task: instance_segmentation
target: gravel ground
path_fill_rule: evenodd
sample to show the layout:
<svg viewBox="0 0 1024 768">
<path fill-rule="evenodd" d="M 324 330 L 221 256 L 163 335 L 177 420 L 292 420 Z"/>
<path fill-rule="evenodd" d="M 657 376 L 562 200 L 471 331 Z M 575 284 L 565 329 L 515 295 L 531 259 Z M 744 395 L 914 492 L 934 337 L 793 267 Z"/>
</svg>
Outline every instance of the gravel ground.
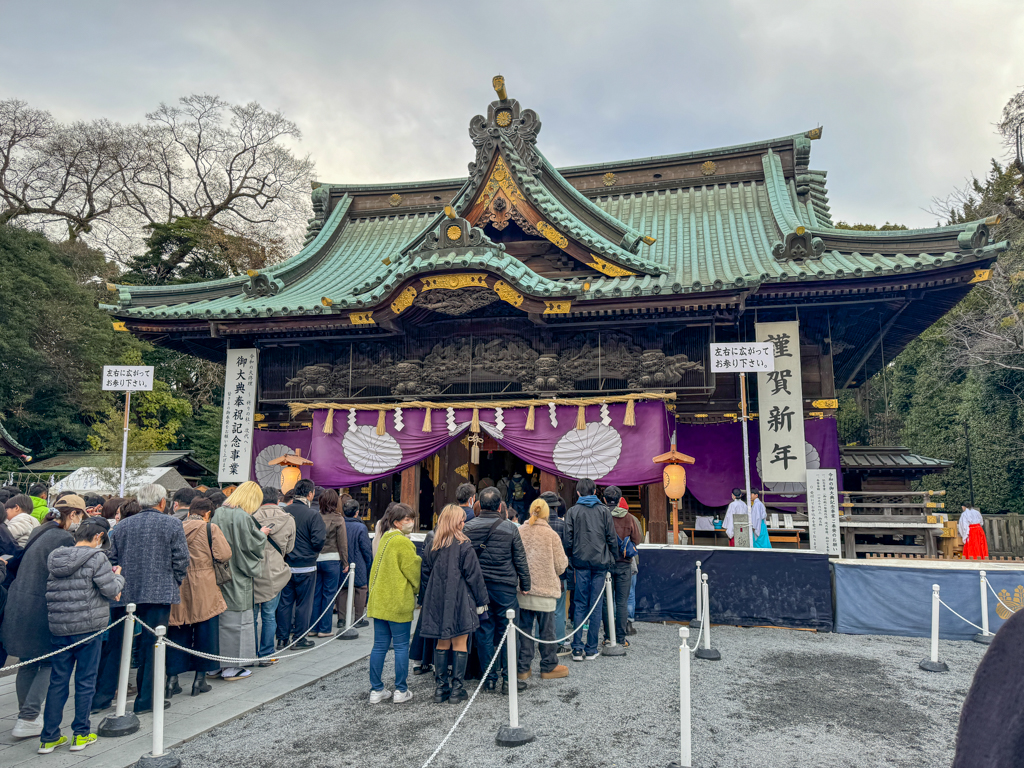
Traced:
<svg viewBox="0 0 1024 768">
<path fill-rule="evenodd" d="M 985 647 L 969 642 L 940 642 L 940 657 L 952 670 L 945 674 L 925 673 L 916 665 L 929 652 L 926 639 L 715 627 L 712 639 L 724 658 L 717 662 L 694 660 L 692 669 L 693 765 L 702 768 L 869 768 L 887 766 L 931 768 L 951 765 L 959 711 Z M 594 768 L 664 766 L 678 756 L 678 627 L 639 623 L 627 657 L 572 663 L 566 680 L 542 681 L 536 671 L 527 691 L 520 694 L 520 721 L 538 736 L 535 743 L 515 749 L 498 749 L 493 738 L 508 716 L 507 697 L 482 692 L 433 765 L 440 767 L 546 766 L 552 768 Z M 192 740 L 178 750 L 185 768 L 342 768 L 420 768 L 454 722 L 462 707 L 432 704 L 433 676 L 410 677 L 411 703 L 369 706 L 366 659 L 319 682 Z M 394 680 L 390 656 L 384 681 Z"/>
</svg>

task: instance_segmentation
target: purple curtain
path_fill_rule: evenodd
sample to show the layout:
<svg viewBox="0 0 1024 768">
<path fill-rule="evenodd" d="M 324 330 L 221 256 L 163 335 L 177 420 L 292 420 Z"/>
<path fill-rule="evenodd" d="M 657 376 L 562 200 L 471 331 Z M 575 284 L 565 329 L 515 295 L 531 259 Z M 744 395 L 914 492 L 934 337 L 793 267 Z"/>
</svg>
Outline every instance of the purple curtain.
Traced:
<svg viewBox="0 0 1024 768">
<path fill-rule="evenodd" d="M 722 423 L 718 424 L 680 424 L 677 428 L 677 450 L 695 457 L 697 463 L 686 466 L 688 490 L 702 503 L 711 507 L 725 506 L 730 502 L 732 488 L 742 488 L 744 484 L 742 460 L 742 427 L 740 423 Z M 833 419 L 805 420 L 805 440 L 814 450 L 808 449 L 808 468 L 840 469 L 837 423 Z M 748 424 L 751 486 L 762 488 L 758 467 L 759 437 L 757 420 Z M 792 488 L 786 487 L 774 489 L 765 484 L 764 489 L 792 492 L 794 501 L 803 501 L 802 486 Z M 769 501 L 780 502 L 780 496 L 770 495 Z M 839 478 L 841 490 L 842 476 L 840 471 Z"/>
<path fill-rule="evenodd" d="M 287 453 L 294 453 L 296 449 L 301 450 L 301 455 L 310 458 L 312 430 L 307 429 L 284 431 L 272 431 L 256 429 L 254 433 L 250 478 L 264 486 L 280 487 L 280 468 L 267 465 L 269 461 Z M 301 468 L 302 478 L 309 478 L 311 467 L 307 465 Z"/>
<path fill-rule="evenodd" d="M 517 457 L 549 473 L 572 479 L 590 477 L 607 485 L 633 485 L 661 482 L 661 467 L 650 460 L 669 449 L 669 418 L 663 402 L 643 402 L 635 404 L 635 426 L 629 427 L 623 424 L 627 404 L 586 407 L 587 428 L 575 430 L 578 406 L 555 406 L 554 413 L 544 404 L 535 409 L 535 430 L 525 430 L 528 408 L 480 409 L 481 432 L 489 435 Z M 322 433 L 328 412 L 321 410 L 314 412 L 310 458 L 314 463 L 310 478 L 325 487 L 349 487 L 398 472 L 430 456 L 455 439 L 462 439 L 468 432 L 472 416 L 471 409 L 436 409 L 431 412 L 431 432 L 423 432 L 424 409 L 404 409 L 385 413 L 385 435 L 376 435 L 377 411 L 334 411 L 332 435 Z"/>
</svg>

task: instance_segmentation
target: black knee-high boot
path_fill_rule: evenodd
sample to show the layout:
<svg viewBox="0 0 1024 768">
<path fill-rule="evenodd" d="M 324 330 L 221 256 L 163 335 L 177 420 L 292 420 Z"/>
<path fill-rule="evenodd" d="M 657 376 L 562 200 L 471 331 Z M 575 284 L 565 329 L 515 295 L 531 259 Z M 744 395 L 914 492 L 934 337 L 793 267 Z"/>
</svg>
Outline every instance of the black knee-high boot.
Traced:
<svg viewBox="0 0 1024 768">
<path fill-rule="evenodd" d="M 453 651 L 452 671 L 450 680 L 451 684 L 450 702 L 460 702 L 468 699 L 468 694 L 465 689 L 464 682 L 469 653 L 465 652 Z"/>
<path fill-rule="evenodd" d="M 449 667 L 451 651 L 448 648 L 443 650 L 435 648 L 433 656 L 433 663 L 435 674 L 435 681 L 436 685 L 434 697 L 433 699 L 435 703 L 442 703 L 448 700 L 451 692 Z"/>
</svg>

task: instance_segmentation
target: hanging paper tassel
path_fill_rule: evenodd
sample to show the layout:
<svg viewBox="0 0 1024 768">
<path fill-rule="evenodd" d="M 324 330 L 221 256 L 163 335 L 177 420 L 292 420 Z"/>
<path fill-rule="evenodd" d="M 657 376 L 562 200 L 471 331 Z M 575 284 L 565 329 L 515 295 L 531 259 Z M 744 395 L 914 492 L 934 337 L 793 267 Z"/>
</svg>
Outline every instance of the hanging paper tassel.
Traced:
<svg viewBox="0 0 1024 768">
<path fill-rule="evenodd" d="M 626 426 L 635 426 L 636 422 L 635 417 L 635 400 L 630 399 L 627 403 L 623 424 Z"/>
<path fill-rule="evenodd" d="M 580 405 L 578 409 L 576 424 L 575 429 L 578 430 L 586 430 L 586 423 L 585 406 Z"/>
<path fill-rule="evenodd" d="M 557 407 L 554 402 L 550 402 L 548 406 L 549 412 L 549 417 L 551 425 L 554 429 L 558 427 L 557 414 Z"/>
<path fill-rule="evenodd" d="M 348 428 L 350 431 L 355 430 L 356 426 L 356 409 L 352 408 L 348 410 Z"/>
<path fill-rule="evenodd" d="M 376 431 L 377 435 L 384 435 L 386 431 L 386 425 L 385 421 L 386 415 L 386 411 L 381 409 L 378 413 L 378 418 L 377 422 Z"/>
<path fill-rule="evenodd" d="M 426 407 L 425 411 L 423 424 L 422 428 L 422 432 L 426 433 L 430 433 L 432 430 L 432 426 L 431 422 L 432 418 L 432 410 L 430 407 Z"/>
<path fill-rule="evenodd" d="M 525 431 L 534 431 L 535 427 L 535 405 L 530 405 L 528 410 L 528 414 L 525 426 Z"/>
<path fill-rule="evenodd" d="M 468 437 L 471 444 L 471 451 L 470 464 L 479 465 L 480 461 L 480 446 L 484 439 L 478 434 L 475 434 Z"/>
<path fill-rule="evenodd" d="M 333 424 L 335 409 L 329 407 L 323 428 L 323 433 L 328 435 L 333 434 Z"/>
<path fill-rule="evenodd" d="M 404 427 L 403 410 L 400 406 L 393 411 L 393 415 L 394 427 L 397 432 L 401 432 Z"/>
<path fill-rule="evenodd" d="M 607 426 L 611 426 L 611 420 L 609 410 L 607 403 L 602 403 L 600 407 L 601 423 Z"/>
<path fill-rule="evenodd" d="M 472 412 L 471 428 L 471 432 L 477 433 L 480 431 L 479 408 L 474 408 Z"/>
<path fill-rule="evenodd" d="M 503 416 L 503 410 L 500 406 L 495 409 L 494 415 L 495 425 L 498 430 L 503 432 L 505 427 Z"/>
</svg>

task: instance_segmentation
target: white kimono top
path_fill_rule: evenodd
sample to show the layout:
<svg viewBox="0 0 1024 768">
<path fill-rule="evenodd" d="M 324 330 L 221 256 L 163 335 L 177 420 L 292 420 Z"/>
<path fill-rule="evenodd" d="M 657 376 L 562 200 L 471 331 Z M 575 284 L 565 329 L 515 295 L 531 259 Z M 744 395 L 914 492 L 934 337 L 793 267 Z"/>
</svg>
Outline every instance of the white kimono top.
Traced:
<svg viewBox="0 0 1024 768">
<path fill-rule="evenodd" d="M 970 525 L 974 524 L 983 525 L 983 519 L 981 513 L 977 509 L 969 508 L 961 514 L 957 527 L 958 532 L 961 538 L 965 543 L 968 541 Z"/>
<path fill-rule="evenodd" d="M 733 518 L 734 514 L 747 514 L 747 506 L 745 502 L 735 498 L 730 504 L 727 510 L 723 523 L 723 527 L 726 531 L 730 539 L 734 538 L 734 529 Z"/>
</svg>

